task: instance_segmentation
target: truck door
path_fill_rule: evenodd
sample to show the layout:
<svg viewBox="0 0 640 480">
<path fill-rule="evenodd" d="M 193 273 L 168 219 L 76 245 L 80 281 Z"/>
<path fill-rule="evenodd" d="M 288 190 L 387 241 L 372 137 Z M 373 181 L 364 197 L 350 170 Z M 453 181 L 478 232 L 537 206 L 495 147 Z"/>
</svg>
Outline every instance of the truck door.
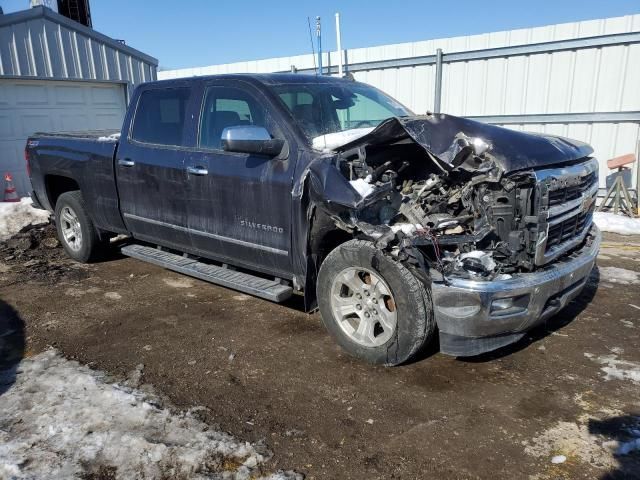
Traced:
<svg viewBox="0 0 640 480">
<path fill-rule="evenodd" d="M 193 249 L 207 256 L 272 274 L 286 277 L 291 271 L 290 251 L 291 247 L 291 194 L 295 153 L 274 158 L 258 154 L 235 153 L 221 150 L 221 133 L 227 127 L 242 125 L 264 126 L 274 138 L 285 138 L 281 121 L 262 92 L 246 81 L 214 80 L 203 83 L 202 102 L 196 145 L 186 156 L 188 221 Z"/>
<path fill-rule="evenodd" d="M 178 249 L 190 246 L 190 238 L 187 228 L 187 218 L 185 195 L 187 177 L 184 169 L 185 155 L 185 124 L 191 123 L 185 119 L 192 88 L 185 85 L 171 88 L 165 86 L 153 87 L 143 90 L 138 97 L 137 104 L 130 107 L 131 112 L 126 118 L 130 125 L 126 138 L 121 138 L 116 158 L 116 176 L 121 210 L 125 224 L 134 237 Z"/>
</svg>

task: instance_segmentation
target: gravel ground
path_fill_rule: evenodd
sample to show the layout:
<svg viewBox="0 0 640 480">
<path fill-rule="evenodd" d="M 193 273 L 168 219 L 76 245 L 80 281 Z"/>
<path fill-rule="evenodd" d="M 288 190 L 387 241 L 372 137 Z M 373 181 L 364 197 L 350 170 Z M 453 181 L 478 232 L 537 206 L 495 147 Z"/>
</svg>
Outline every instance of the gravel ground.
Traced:
<svg viewBox="0 0 640 480">
<path fill-rule="evenodd" d="M 35 355 L 51 345 L 67 357 L 125 380 L 138 368 L 140 379 L 179 410 L 202 406 L 201 420 L 246 442 L 264 442 L 274 454 L 266 468 L 300 471 L 309 479 L 472 478 L 586 478 L 640 478 L 640 384 L 640 238 L 606 234 L 598 264 L 585 291 L 569 307 L 521 343 L 493 354 L 469 359 L 456 359 L 429 351 L 412 364 L 394 368 L 373 367 L 351 359 L 339 350 L 322 328 L 318 314 L 306 315 L 296 299 L 280 306 L 114 254 L 107 261 L 87 266 L 74 264 L 63 255 L 51 227 L 36 227 L 0 244 L 0 327 L 15 331 L 0 337 L 12 347 L 7 363 Z"/>
</svg>

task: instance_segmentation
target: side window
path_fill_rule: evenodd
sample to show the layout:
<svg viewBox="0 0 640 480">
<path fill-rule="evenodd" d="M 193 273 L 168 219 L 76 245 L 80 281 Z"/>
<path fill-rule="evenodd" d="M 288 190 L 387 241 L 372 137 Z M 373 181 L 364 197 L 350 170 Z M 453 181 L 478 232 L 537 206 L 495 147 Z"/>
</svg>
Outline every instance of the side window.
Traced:
<svg viewBox="0 0 640 480">
<path fill-rule="evenodd" d="M 251 123 L 252 121 L 251 113 L 248 102 L 245 100 L 238 99 L 216 98 L 215 112 L 228 111 L 237 113 L 240 120 L 244 122 L 248 122 Z"/>
<path fill-rule="evenodd" d="M 302 126 L 303 130 L 313 137 L 321 134 L 322 126 L 322 108 L 319 101 L 312 96 L 312 94 L 306 91 L 282 92 L 279 96 L 288 108 L 298 123 Z"/>
<path fill-rule="evenodd" d="M 182 143 L 186 106 L 190 92 L 190 88 L 175 88 L 167 89 L 147 90 L 141 94 L 135 115 L 132 133 L 132 139 L 140 142 L 163 145 L 176 146 L 181 146 Z"/>
<path fill-rule="evenodd" d="M 214 86 L 207 89 L 200 120 L 199 137 L 199 145 L 206 148 L 221 149 L 221 136 L 224 129 L 228 127 L 246 125 L 254 125 L 266 127 L 265 118 L 265 108 L 249 93 L 239 88 Z"/>
<path fill-rule="evenodd" d="M 280 97 L 292 112 L 296 110 L 299 107 L 305 108 L 306 106 L 310 107 L 313 103 L 313 96 L 309 92 L 303 91 L 297 92 L 288 92 L 279 94 Z"/>
</svg>

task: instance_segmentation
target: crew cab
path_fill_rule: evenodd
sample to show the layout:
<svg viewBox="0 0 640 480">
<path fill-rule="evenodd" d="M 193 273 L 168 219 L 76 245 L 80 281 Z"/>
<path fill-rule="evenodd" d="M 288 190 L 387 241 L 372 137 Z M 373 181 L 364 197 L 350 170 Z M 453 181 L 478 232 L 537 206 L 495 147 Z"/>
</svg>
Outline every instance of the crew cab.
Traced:
<svg viewBox="0 0 640 480">
<path fill-rule="evenodd" d="M 67 253 L 80 263 L 96 259 L 114 236 L 127 235 L 123 254 L 276 302 L 301 294 L 308 312 L 318 307 L 327 330 L 348 353 L 372 363 L 395 365 L 405 362 L 438 336 L 440 351 L 457 356 L 477 355 L 516 342 L 531 328 L 549 319 L 582 291 L 595 261 L 601 237 L 591 219 L 598 187 L 598 164 L 589 145 L 560 137 L 524 133 L 445 114 L 417 115 L 383 92 L 352 79 L 296 74 L 210 76 L 145 83 L 135 89 L 120 132 L 38 133 L 28 139 L 25 155 L 29 163 L 34 203 L 54 212 L 59 238 Z"/>
</svg>

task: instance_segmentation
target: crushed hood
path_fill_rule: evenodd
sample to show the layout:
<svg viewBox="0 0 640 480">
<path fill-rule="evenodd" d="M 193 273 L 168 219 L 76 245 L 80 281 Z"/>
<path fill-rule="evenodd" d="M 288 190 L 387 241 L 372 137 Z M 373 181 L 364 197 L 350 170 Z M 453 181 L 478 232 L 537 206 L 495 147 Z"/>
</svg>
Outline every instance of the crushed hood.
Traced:
<svg viewBox="0 0 640 480">
<path fill-rule="evenodd" d="M 471 138 L 479 138 L 491 146 L 490 155 L 505 173 L 528 168 L 536 168 L 574 161 L 588 156 L 594 151 L 588 144 L 558 136 L 528 133 L 513 130 L 468 119 L 444 114 L 434 114 L 422 116 L 389 118 L 368 134 L 336 148 L 339 152 L 362 146 L 380 146 L 405 141 L 413 141 L 438 160 L 442 168 L 447 169 L 453 168 L 454 159 L 459 150 L 455 148 L 457 139 L 462 135 Z"/>
</svg>

